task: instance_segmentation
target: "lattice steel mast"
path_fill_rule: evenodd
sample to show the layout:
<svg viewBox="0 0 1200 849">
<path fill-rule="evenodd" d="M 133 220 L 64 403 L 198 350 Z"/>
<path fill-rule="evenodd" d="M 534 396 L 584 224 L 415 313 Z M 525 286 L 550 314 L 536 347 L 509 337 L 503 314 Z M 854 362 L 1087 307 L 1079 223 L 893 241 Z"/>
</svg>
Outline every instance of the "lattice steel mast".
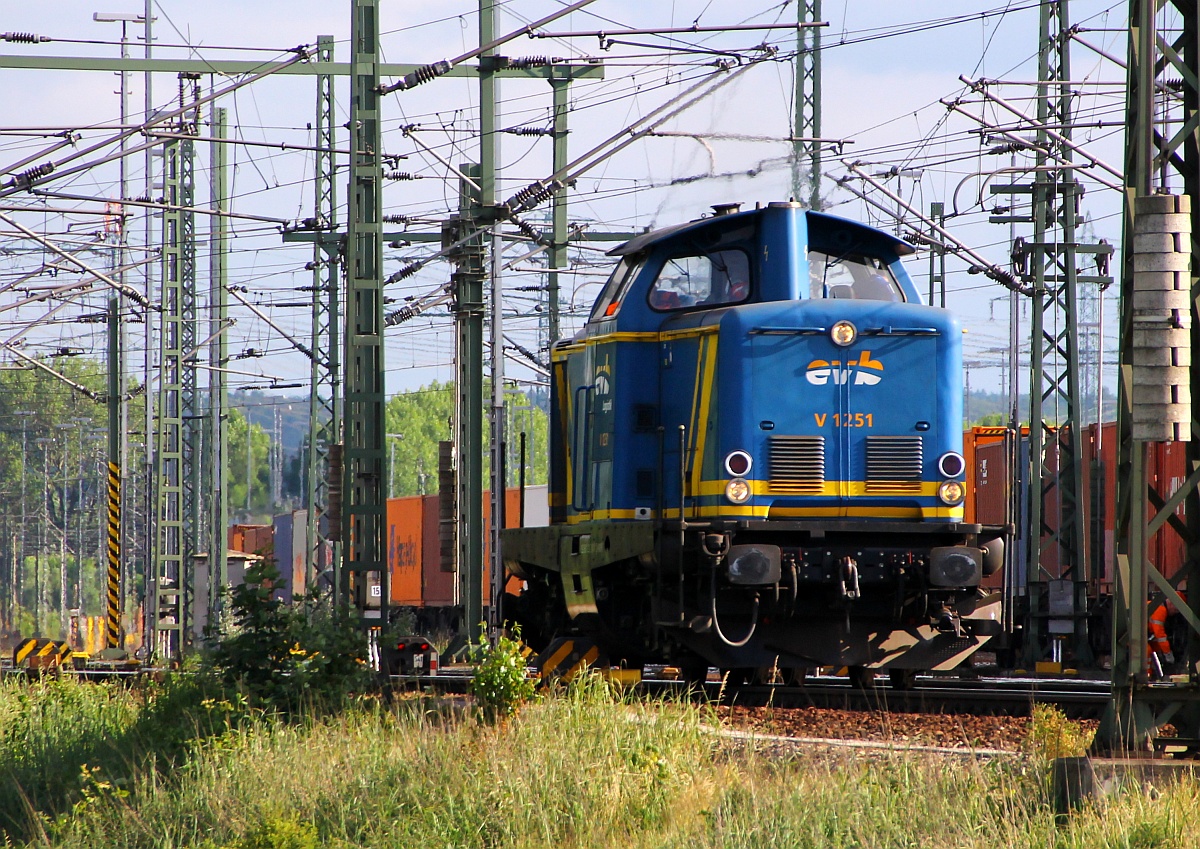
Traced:
<svg viewBox="0 0 1200 849">
<path fill-rule="evenodd" d="M 385 390 L 384 349 L 384 299 L 382 269 L 382 182 L 378 1 L 354 0 L 351 22 L 350 174 L 345 255 L 346 295 L 345 411 L 342 534 L 346 554 L 341 579 L 342 598 L 354 600 L 355 608 L 365 613 L 378 586 L 381 623 L 387 624 L 390 593 L 386 565 Z"/>
<path fill-rule="evenodd" d="M 329 447 L 341 439 L 340 362 L 340 244 L 316 238 L 313 244 L 312 277 L 312 316 L 310 347 L 312 353 L 307 456 L 307 481 L 306 573 L 309 594 L 318 591 L 317 577 L 326 569 L 337 571 L 341 545 L 330 538 L 339 536 L 338 532 L 330 533 L 331 524 L 341 518 L 329 515 Z M 331 234 L 336 228 L 335 147 L 336 139 L 333 76 L 325 72 L 317 77 L 315 180 L 313 230 L 319 234 Z M 333 36 L 318 36 L 316 60 L 322 64 L 333 61 Z"/>
</svg>

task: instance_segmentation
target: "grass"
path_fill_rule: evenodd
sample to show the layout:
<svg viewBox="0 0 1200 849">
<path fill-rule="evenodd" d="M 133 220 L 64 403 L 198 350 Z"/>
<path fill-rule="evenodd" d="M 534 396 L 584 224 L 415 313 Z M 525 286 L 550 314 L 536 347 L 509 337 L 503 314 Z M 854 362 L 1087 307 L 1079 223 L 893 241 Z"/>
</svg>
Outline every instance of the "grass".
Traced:
<svg viewBox="0 0 1200 849">
<path fill-rule="evenodd" d="M 1057 828 L 1048 793 L 1044 744 L 1031 735 L 1031 755 L 981 762 L 895 755 L 771 753 L 729 743 L 702 728 L 713 717 L 690 704 L 628 702 L 595 680 L 524 709 L 499 725 L 482 724 L 463 706 L 416 699 L 386 707 L 366 698 L 334 715 L 311 714 L 285 722 L 174 684 L 142 691 L 61 683 L 0 686 L 0 803 L 12 843 L 59 847 L 204 847 L 208 849 L 307 849 L 311 847 L 680 847 L 1140 847 L 1200 846 L 1193 813 L 1200 804 L 1199 786 L 1189 781 L 1152 795 L 1129 792 L 1083 810 Z M 27 802 L 7 802 L 18 786 Z"/>
</svg>

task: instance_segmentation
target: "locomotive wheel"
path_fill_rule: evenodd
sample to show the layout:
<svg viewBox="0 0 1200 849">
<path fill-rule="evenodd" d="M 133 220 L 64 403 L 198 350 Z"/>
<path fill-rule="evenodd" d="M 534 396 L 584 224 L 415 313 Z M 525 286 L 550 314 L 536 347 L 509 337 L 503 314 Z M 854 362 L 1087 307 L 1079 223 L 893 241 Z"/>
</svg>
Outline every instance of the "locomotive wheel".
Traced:
<svg viewBox="0 0 1200 849">
<path fill-rule="evenodd" d="M 759 685 L 771 685 L 783 682 L 783 670 L 776 666 L 769 666 L 767 667 L 758 667 L 753 670 L 752 682 Z"/>
<path fill-rule="evenodd" d="M 780 670 L 783 676 L 783 682 L 786 686 L 797 687 L 803 687 L 807 676 L 810 670 L 805 667 L 785 667 Z"/>
<path fill-rule="evenodd" d="M 754 681 L 757 671 L 754 667 L 740 667 L 738 668 L 721 669 L 722 677 L 724 687 L 729 690 L 736 690 Z"/>
<path fill-rule="evenodd" d="M 702 660 L 697 660 L 678 664 L 680 671 L 680 679 L 685 682 L 689 689 L 694 689 L 698 690 L 703 688 L 707 680 L 708 666 L 707 662 Z"/>
<path fill-rule="evenodd" d="M 906 691 L 912 690 L 915 686 L 917 671 L 909 669 L 889 669 L 889 683 L 892 689 Z"/>
<path fill-rule="evenodd" d="M 856 688 L 862 690 L 871 690 L 875 688 L 875 671 L 865 666 L 851 666 L 848 670 L 848 675 L 851 685 Z"/>
</svg>

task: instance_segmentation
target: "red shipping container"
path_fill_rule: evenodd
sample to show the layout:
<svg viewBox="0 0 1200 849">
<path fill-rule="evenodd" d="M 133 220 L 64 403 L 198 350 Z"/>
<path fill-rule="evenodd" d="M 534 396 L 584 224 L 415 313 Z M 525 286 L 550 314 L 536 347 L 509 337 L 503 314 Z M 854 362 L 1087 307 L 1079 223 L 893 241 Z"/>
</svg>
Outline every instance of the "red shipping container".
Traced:
<svg viewBox="0 0 1200 849">
<path fill-rule="evenodd" d="M 1187 479 L 1186 442 L 1152 443 L 1147 471 L 1148 481 L 1163 502 L 1167 501 Z M 1167 523 L 1148 541 L 1147 558 L 1167 579 L 1173 579 L 1181 569 L 1186 559 L 1186 545 L 1180 534 Z M 1181 504 L 1173 514 L 1186 524 L 1185 504 Z M 1148 521 L 1158 512 L 1152 502 L 1148 510 Z"/>
<path fill-rule="evenodd" d="M 1008 446 L 1002 441 L 975 447 L 974 455 L 971 504 L 972 522 L 987 525 L 1003 525 L 1012 521 L 1009 510 L 1010 492 L 1010 470 L 1007 456 Z"/>
<path fill-rule="evenodd" d="M 1087 515 L 1089 563 L 1093 564 L 1092 587 L 1095 594 L 1111 593 L 1115 562 L 1115 544 L 1117 437 L 1115 421 L 1100 425 L 1094 424 L 1087 426 L 1085 452 L 1084 493 L 1082 500 Z M 1102 487 L 1099 491 L 1104 501 L 1098 506 L 1101 515 L 1097 517 L 1096 490 L 1094 477 L 1102 473 Z M 1102 465 L 1096 468 L 1098 458 Z M 1097 544 L 1101 550 L 1095 551 Z"/>
<path fill-rule="evenodd" d="M 437 494 L 422 497 L 423 506 L 422 515 L 422 595 L 425 606 L 449 606 L 454 605 L 456 573 L 442 570 L 439 530 L 439 507 Z"/>
<path fill-rule="evenodd" d="M 976 517 L 976 500 L 973 494 L 975 483 L 974 476 L 977 469 L 977 453 L 979 449 L 985 446 L 1003 442 L 1008 429 L 1003 427 L 992 427 L 976 426 L 963 433 L 963 455 L 968 476 L 967 485 L 968 490 L 966 499 L 964 503 L 964 523 L 975 523 L 983 521 Z"/>
<path fill-rule="evenodd" d="M 1095 424 L 1088 427 L 1089 442 L 1087 454 L 1088 472 L 1085 481 L 1085 504 L 1090 518 L 1095 509 L 1091 497 L 1091 470 L 1097 456 L 1097 440 L 1099 436 L 1099 455 L 1103 463 L 1104 488 L 1103 521 L 1103 568 L 1098 580 L 1100 592 L 1112 592 L 1115 559 L 1116 515 L 1116 474 L 1118 454 L 1118 434 L 1115 422 L 1106 422 L 1099 430 Z M 1146 474 L 1148 483 L 1165 503 L 1187 478 L 1186 443 L 1149 443 L 1146 455 Z M 1169 579 L 1178 573 L 1186 558 L 1186 545 L 1179 533 L 1166 524 L 1147 543 L 1147 559 Z M 1182 521 L 1186 521 L 1185 504 L 1181 504 L 1174 514 Z M 1152 520 L 1157 511 L 1151 503 L 1147 510 L 1146 522 Z M 1087 544 L 1093 545 L 1090 536 Z"/>
</svg>

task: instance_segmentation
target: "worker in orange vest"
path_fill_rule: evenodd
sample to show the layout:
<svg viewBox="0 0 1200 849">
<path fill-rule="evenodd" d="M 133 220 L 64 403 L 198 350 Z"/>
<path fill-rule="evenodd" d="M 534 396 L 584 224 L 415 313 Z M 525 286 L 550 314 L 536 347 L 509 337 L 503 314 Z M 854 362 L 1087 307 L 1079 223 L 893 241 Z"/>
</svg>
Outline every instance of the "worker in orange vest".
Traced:
<svg viewBox="0 0 1200 849">
<path fill-rule="evenodd" d="M 1165 598 L 1151 612 L 1149 616 L 1149 649 L 1153 665 L 1156 657 L 1158 667 L 1161 674 L 1170 674 L 1176 667 L 1176 661 L 1168 634 L 1168 618 L 1178 613 L 1177 608 L 1172 599 Z M 1180 590 L 1180 598 L 1186 603 L 1186 594 Z"/>
</svg>

